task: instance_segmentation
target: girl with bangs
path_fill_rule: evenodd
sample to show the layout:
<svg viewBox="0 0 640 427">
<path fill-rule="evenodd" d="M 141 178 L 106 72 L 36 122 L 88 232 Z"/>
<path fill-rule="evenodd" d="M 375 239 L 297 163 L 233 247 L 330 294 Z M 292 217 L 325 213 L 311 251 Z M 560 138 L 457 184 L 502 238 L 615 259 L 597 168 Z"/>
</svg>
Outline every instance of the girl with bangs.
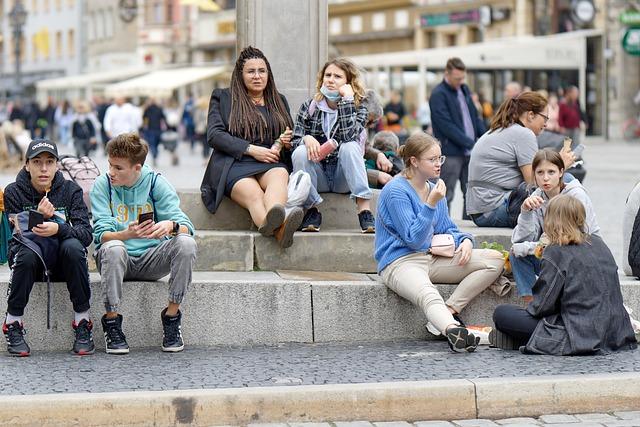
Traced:
<svg viewBox="0 0 640 427">
<path fill-rule="evenodd" d="M 540 275 L 533 288 L 533 300 L 526 309 L 515 305 L 499 305 L 493 315 L 495 326 L 489 337 L 492 346 L 508 350 L 520 349 L 524 353 L 554 355 L 576 355 L 603 354 L 620 350 L 631 350 L 637 347 L 635 336 L 627 313 L 623 305 L 616 263 L 608 247 L 598 235 L 585 233 L 587 216 L 584 204 L 576 198 L 562 193 L 549 201 L 544 219 L 544 229 L 549 241 L 542 258 Z"/>
</svg>

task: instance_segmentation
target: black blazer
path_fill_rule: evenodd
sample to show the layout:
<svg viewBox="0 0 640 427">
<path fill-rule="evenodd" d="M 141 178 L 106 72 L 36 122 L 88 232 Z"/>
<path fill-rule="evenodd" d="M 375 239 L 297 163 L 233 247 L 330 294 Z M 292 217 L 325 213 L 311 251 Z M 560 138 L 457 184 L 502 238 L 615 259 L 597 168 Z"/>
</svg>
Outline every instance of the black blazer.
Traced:
<svg viewBox="0 0 640 427">
<path fill-rule="evenodd" d="M 229 131 L 229 117 L 231 110 L 231 96 L 229 88 L 213 90 L 209 105 L 207 127 L 207 144 L 213 148 L 213 152 L 210 158 L 200 187 L 202 200 L 206 207 L 211 213 L 215 213 L 222 200 L 229 170 L 235 161 L 241 159 L 251 142 L 233 135 Z M 289 107 L 286 98 L 280 94 L 288 113 Z"/>
</svg>

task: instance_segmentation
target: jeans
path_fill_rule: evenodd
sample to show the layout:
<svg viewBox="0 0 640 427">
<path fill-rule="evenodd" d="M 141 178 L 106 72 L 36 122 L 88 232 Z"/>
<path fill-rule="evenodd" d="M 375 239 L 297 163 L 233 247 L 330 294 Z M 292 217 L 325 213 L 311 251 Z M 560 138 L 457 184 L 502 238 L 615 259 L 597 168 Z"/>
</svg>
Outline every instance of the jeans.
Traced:
<svg viewBox="0 0 640 427">
<path fill-rule="evenodd" d="M 158 155 L 158 149 L 160 141 L 161 135 L 161 130 L 154 130 L 148 129 L 144 131 L 144 137 L 149 146 L 150 151 L 153 159 L 156 159 Z"/>
<path fill-rule="evenodd" d="M 74 238 L 69 238 L 60 242 L 57 265 L 53 267 L 52 281 L 62 280 L 66 282 L 73 308 L 75 312 L 80 313 L 89 310 L 91 292 L 89 278 L 86 250 L 80 241 Z M 44 272 L 42 263 L 37 255 L 31 250 L 22 245 L 10 261 L 12 271 L 10 279 L 7 312 L 14 316 L 22 316 L 35 281 L 42 280 Z"/>
<path fill-rule="evenodd" d="M 471 217 L 475 224 L 480 227 L 504 227 L 511 228 L 511 222 L 508 210 L 508 197 L 505 197 L 502 204 L 492 211 L 486 212 L 481 214 L 475 215 Z"/>
<path fill-rule="evenodd" d="M 173 303 L 181 303 L 192 280 L 192 273 L 196 258 L 196 243 L 194 238 L 187 234 L 180 234 L 153 247 L 138 257 L 129 256 L 123 241 L 114 240 L 104 243 L 96 253 L 97 266 L 101 276 L 101 281 L 104 287 L 103 299 L 106 311 L 116 313 L 122 297 L 122 286 L 124 280 L 157 280 L 170 273 L 168 300 Z"/>
<path fill-rule="evenodd" d="M 537 277 L 540 273 L 541 265 L 541 260 L 532 255 L 524 257 L 517 257 L 511 253 L 509 257 L 512 270 L 519 296 L 531 296 L 533 285 L 535 284 Z"/>
<path fill-rule="evenodd" d="M 510 304 L 503 304 L 496 307 L 493 316 L 493 320 L 496 328 L 500 331 L 515 339 L 518 345 L 522 346 L 526 345 L 540 320 L 531 315 L 523 308 L 519 306 Z"/>
<path fill-rule="evenodd" d="M 446 161 L 441 167 L 441 177 L 446 186 L 446 196 L 448 208 L 450 208 L 450 206 L 455 194 L 455 186 L 458 180 L 460 180 L 460 184 L 463 195 L 463 214 L 462 219 L 470 219 L 466 212 L 466 197 L 468 177 L 468 169 L 470 158 L 470 156 L 447 156 Z"/>
<path fill-rule="evenodd" d="M 307 159 L 307 147 L 303 144 L 299 145 L 293 152 L 292 159 L 294 173 L 300 170 L 308 173 L 311 178 L 311 187 L 308 198 L 302 206 L 306 209 L 318 205 L 323 201 L 318 192 L 351 193 L 351 198 L 371 199 L 372 192 L 368 185 L 366 170 L 360 145 L 355 140 L 340 144 L 337 158 L 317 163 Z"/>
</svg>

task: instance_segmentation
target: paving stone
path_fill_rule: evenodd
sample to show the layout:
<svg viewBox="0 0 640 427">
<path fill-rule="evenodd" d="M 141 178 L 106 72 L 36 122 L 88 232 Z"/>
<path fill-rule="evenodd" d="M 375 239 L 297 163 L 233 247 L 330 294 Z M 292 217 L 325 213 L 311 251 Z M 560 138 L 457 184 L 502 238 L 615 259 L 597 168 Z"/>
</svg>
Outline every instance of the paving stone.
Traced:
<svg viewBox="0 0 640 427">
<path fill-rule="evenodd" d="M 333 423 L 335 427 L 373 427 L 373 424 L 368 421 L 351 421 L 349 422 L 335 422 Z"/>
<path fill-rule="evenodd" d="M 603 427 L 603 424 L 597 423 L 585 423 L 578 421 L 579 422 L 567 423 L 560 423 L 542 424 L 543 427 L 568 427 L 566 426 L 575 427 Z"/>
<path fill-rule="evenodd" d="M 611 422 L 607 422 L 603 424 L 604 426 L 609 427 L 640 427 L 640 418 L 635 418 L 637 419 L 625 420 L 620 420 Z"/>
<path fill-rule="evenodd" d="M 542 424 L 536 423 L 515 423 L 513 424 L 501 424 L 502 427 L 538 427 L 542 426 Z"/>
<path fill-rule="evenodd" d="M 414 425 L 416 427 L 454 427 L 454 424 L 451 423 L 447 421 L 422 421 L 418 422 L 415 422 Z"/>
<path fill-rule="evenodd" d="M 586 414 L 577 414 L 574 416 L 583 422 L 605 423 L 608 422 L 618 421 L 618 419 L 611 415 L 603 413 L 590 413 Z"/>
<path fill-rule="evenodd" d="M 622 420 L 629 420 L 640 419 L 640 411 L 622 411 L 618 412 L 615 412 L 612 414 Z"/>
<path fill-rule="evenodd" d="M 453 423 L 461 427 L 494 427 L 499 425 L 494 422 L 486 419 L 470 419 L 466 420 L 454 420 Z"/>
<path fill-rule="evenodd" d="M 580 421 L 579 419 L 572 415 L 562 414 L 551 414 L 547 415 L 543 415 L 539 417 L 539 421 L 548 424 L 576 423 Z"/>
<path fill-rule="evenodd" d="M 289 423 L 288 426 L 291 427 L 330 427 L 332 426 L 328 423 L 315 423 L 310 422 L 306 423 Z"/>
<path fill-rule="evenodd" d="M 393 421 L 391 422 L 378 422 L 372 423 L 377 427 L 412 427 L 411 424 L 405 421 Z"/>
<path fill-rule="evenodd" d="M 261 424 L 248 424 L 247 427 L 287 427 L 289 426 L 285 423 L 265 423 Z"/>
<path fill-rule="evenodd" d="M 517 417 L 515 418 L 510 418 L 498 420 L 495 420 L 495 422 L 502 425 L 523 424 L 539 424 L 539 423 L 535 418 L 527 417 Z"/>
</svg>

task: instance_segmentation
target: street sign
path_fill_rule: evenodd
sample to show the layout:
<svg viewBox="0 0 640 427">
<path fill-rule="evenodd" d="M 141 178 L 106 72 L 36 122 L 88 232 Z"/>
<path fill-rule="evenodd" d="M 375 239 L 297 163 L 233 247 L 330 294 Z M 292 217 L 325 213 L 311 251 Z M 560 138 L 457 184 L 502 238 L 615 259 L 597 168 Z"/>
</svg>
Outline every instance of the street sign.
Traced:
<svg viewBox="0 0 640 427">
<path fill-rule="evenodd" d="M 622 24 L 632 26 L 640 26 L 640 11 L 625 11 L 620 14 L 619 19 Z"/>
<path fill-rule="evenodd" d="M 443 25 L 454 24 L 477 23 L 480 21 L 480 9 L 472 9 L 474 10 L 436 14 L 425 14 L 421 16 L 421 27 L 431 27 Z"/>
<path fill-rule="evenodd" d="M 633 55 L 640 56 L 640 28 L 629 28 L 626 32 L 622 40 L 622 47 L 628 54 Z"/>
</svg>

